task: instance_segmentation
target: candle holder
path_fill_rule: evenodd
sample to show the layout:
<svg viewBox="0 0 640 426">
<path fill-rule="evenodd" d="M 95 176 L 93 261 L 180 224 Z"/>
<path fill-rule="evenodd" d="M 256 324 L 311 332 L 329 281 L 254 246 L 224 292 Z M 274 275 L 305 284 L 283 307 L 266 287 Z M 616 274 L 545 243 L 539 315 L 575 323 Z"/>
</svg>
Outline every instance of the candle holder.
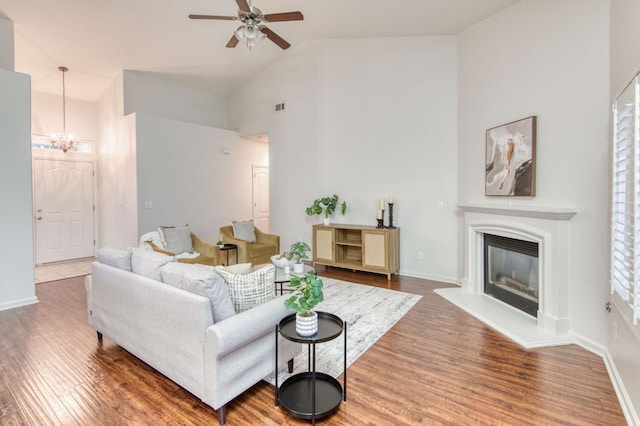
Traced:
<svg viewBox="0 0 640 426">
<path fill-rule="evenodd" d="M 395 226 L 393 226 L 393 209 L 394 203 L 388 203 L 389 209 L 389 226 L 386 227 L 394 230 Z"/>
<path fill-rule="evenodd" d="M 384 211 L 383 209 L 378 211 L 382 212 L 381 213 L 381 218 L 377 219 L 377 228 L 384 228 Z"/>
</svg>

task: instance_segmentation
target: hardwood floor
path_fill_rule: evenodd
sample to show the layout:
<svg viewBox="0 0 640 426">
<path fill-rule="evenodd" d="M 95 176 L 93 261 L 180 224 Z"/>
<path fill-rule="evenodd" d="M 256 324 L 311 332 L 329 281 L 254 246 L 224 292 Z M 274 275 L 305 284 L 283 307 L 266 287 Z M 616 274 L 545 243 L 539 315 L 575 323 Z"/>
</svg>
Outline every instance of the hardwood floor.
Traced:
<svg viewBox="0 0 640 426">
<path fill-rule="evenodd" d="M 601 358 L 575 345 L 531 350 L 524 349 L 451 304 L 432 291 L 447 284 L 395 275 L 389 284 L 385 276 L 321 268 L 318 274 L 347 281 L 360 282 L 423 295 L 419 303 L 369 350 L 349 367 L 347 402 L 332 416 L 317 423 L 330 425 L 625 425 L 625 420 Z M 105 338 L 100 344 L 93 330 L 87 326 L 83 277 L 40 284 L 36 288 L 40 304 L 0 312 L 0 425 L 217 425 L 217 412 Z M 301 425 L 310 423 L 293 418 L 274 406 L 273 387 L 265 382 L 260 382 L 230 403 L 227 409 L 227 425 Z"/>
</svg>

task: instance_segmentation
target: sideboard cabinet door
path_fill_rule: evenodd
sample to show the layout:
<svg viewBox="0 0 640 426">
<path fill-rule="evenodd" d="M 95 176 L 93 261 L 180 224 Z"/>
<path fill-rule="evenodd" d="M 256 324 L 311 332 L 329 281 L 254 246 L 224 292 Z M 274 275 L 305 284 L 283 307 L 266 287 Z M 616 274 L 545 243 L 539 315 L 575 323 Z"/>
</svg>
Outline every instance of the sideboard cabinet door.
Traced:
<svg viewBox="0 0 640 426">
<path fill-rule="evenodd" d="M 334 228 L 314 227 L 314 233 L 313 240 L 314 244 L 313 251 L 313 261 L 319 261 L 334 262 L 335 257 L 334 248 Z"/>
</svg>

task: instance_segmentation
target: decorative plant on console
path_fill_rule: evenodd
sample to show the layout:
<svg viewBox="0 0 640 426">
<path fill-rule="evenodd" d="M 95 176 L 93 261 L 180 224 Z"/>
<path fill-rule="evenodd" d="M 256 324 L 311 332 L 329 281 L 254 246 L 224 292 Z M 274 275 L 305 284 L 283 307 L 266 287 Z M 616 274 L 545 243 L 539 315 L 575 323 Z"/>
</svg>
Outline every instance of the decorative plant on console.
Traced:
<svg viewBox="0 0 640 426">
<path fill-rule="evenodd" d="M 310 216 L 315 215 L 324 214 L 324 224 L 328 225 L 330 221 L 330 216 L 334 213 L 338 206 L 339 199 L 338 195 L 332 195 L 334 196 L 320 198 L 315 200 L 311 206 L 306 208 L 306 214 Z M 346 211 L 347 205 L 345 201 L 343 201 L 340 206 L 342 215 L 344 215 Z"/>
<path fill-rule="evenodd" d="M 307 274 L 301 277 L 295 276 L 291 276 L 290 286 L 294 288 L 291 295 L 284 303 L 285 307 L 296 311 L 296 332 L 301 336 L 311 336 L 317 333 L 318 329 L 318 317 L 316 312 L 312 310 L 317 304 L 323 301 L 323 282 L 316 274 Z"/>
<path fill-rule="evenodd" d="M 304 259 L 308 259 L 307 252 L 311 250 L 309 246 L 305 242 L 299 241 L 292 244 L 290 250 L 287 254 L 287 257 L 294 262 L 293 268 L 295 273 L 303 273 L 304 267 L 302 261 Z"/>
</svg>

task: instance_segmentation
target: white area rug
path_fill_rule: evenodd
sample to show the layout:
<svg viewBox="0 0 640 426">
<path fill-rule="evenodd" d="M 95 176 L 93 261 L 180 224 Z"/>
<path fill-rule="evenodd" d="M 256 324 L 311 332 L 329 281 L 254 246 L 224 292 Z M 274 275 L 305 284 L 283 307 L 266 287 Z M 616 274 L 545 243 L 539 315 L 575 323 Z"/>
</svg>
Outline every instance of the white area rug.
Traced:
<svg viewBox="0 0 640 426">
<path fill-rule="evenodd" d="M 315 310 L 333 313 L 347 323 L 347 365 L 351 365 L 398 321 L 420 300 L 422 296 L 376 287 L 360 284 L 355 284 L 328 278 L 322 278 L 324 285 L 324 301 L 317 305 Z M 334 340 L 316 345 L 316 371 L 325 373 L 335 377 L 343 373 L 343 348 L 344 338 L 343 334 Z M 307 345 L 304 345 L 303 350 L 294 360 L 294 374 L 307 371 Z M 291 375 L 285 369 L 279 372 L 278 380 L 280 384 Z M 272 374 L 263 379 L 274 385 L 274 378 Z"/>
</svg>

